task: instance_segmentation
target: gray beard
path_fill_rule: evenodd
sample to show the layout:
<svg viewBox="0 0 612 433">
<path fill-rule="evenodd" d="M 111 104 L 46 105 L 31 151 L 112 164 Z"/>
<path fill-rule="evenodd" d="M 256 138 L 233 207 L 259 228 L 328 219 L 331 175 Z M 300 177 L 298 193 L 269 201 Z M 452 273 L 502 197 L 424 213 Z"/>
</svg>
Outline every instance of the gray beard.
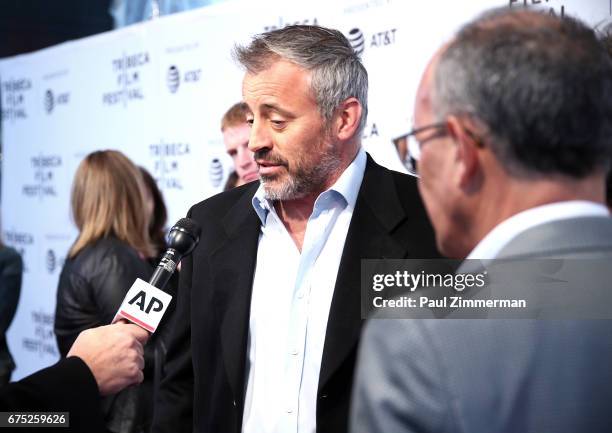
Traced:
<svg viewBox="0 0 612 433">
<path fill-rule="evenodd" d="M 309 169 L 300 168 L 283 183 L 276 186 L 271 185 L 268 180 L 260 176 L 260 179 L 264 187 L 265 196 L 268 200 L 275 201 L 283 201 L 299 199 L 304 197 L 310 194 L 322 192 L 324 187 L 331 175 L 339 169 L 340 163 L 340 158 L 328 151 L 324 156 L 320 163 Z"/>
</svg>

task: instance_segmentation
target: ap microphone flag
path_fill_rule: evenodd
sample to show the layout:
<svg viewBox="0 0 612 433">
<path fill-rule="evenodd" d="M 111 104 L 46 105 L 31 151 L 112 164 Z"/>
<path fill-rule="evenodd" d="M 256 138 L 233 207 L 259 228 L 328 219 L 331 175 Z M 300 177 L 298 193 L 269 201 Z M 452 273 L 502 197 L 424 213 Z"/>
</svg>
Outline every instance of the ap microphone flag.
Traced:
<svg viewBox="0 0 612 433">
<path fill-rule="evenodd" d="M 159 263 L 153 275 L 148 283 L 138 278 L 129 290 L 112 322 L 113 323 L 120 319 L 125 319 L 139 326 L 152 333 L 156 330 L 173 297 L 162 290 L 176 269 L 181 259 L 191 253 L 199 241 L 201 230 L 196 222 L 188 218 L 183 218 L 174 225 L 168 234 L 168 248 Z"/>
</svg>

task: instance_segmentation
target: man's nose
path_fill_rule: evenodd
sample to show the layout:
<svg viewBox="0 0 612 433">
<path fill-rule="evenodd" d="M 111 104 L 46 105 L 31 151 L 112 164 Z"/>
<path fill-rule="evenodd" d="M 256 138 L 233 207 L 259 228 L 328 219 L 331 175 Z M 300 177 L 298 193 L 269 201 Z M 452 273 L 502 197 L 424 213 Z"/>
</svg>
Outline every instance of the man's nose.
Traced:
<svg viewBox="0 0 612 433">
<path fill-rule="evenodd" d="M 265 127 L 262 122 L 254 121 L 251 127 L 251 132 L 249 140 L 248 148 L 253 154 L 263 149 L 269 149 L 272 147 L 272 143 L 271 138 L 269 133 Z"/>
</svg>

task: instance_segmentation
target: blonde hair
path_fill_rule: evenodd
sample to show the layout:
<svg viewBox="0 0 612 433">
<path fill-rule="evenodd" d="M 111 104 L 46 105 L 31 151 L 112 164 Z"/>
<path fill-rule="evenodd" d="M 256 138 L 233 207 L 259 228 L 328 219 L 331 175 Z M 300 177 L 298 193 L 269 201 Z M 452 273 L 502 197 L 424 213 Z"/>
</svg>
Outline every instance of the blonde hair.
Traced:
<svg viewBox="0 0 612 433">
<path fill-rule="evenodd" d="M 155 253 L 148 232 L 148 217 L 145 213 L 144 185 L 139 169 L 120 151 L 105 150 L 91 153 L 81 162 L 76 172 L 72 187 L 71 202 L 73 219 L 79 231 L 79 235 L 69 252 L 69 258 L 74 257 L 84 248 L 101 238 L 113 236 L 126 243 L 146 257 L 153 257 Z"/>
<path fill-rule="evenodd" d="M 233 105 L 224 115 L 221 121 L 221 131 L 224 132 L 227 128 L 247 125 L 246 117 L 249 112 L 249 109 L 247 104 L 243 102 L 240 102 Z"/>
</svg>

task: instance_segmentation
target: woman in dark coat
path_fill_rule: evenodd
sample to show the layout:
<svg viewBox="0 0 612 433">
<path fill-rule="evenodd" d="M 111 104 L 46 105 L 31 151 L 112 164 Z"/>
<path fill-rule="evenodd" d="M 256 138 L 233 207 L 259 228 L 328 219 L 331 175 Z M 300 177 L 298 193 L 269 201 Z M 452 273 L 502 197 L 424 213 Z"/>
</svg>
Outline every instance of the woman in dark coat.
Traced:
<svg viewBox="0 0 612 433">
<path fill-rule="evenodd" d="M 72 189 L 71 204 L 73 217 L 79 232 L 78 238 L 72 246 L 60 276 L 55 319 L 55 332 L 60 353 L 64 358 L 80 332 L 86 329 L 110 323 L 130 287 L 137 277 L 147 281 L 154 270 L 146 260 L 156 254 L 149 237 L 148 229 L 150 216 L 147 212 L 144 184 L 138 168 L 120 152 L 108 150 L 90 153 L 77 169 Z M 103 403 L 107 430 L 119 433 L 148 432 L 152 413 L 152 379 L 154 368 L 153 344 L 149 343 L 145 348 L 145 379 L 141 385 L 127 389 L 113 396 L 106 397 Z"/>
</svg>

